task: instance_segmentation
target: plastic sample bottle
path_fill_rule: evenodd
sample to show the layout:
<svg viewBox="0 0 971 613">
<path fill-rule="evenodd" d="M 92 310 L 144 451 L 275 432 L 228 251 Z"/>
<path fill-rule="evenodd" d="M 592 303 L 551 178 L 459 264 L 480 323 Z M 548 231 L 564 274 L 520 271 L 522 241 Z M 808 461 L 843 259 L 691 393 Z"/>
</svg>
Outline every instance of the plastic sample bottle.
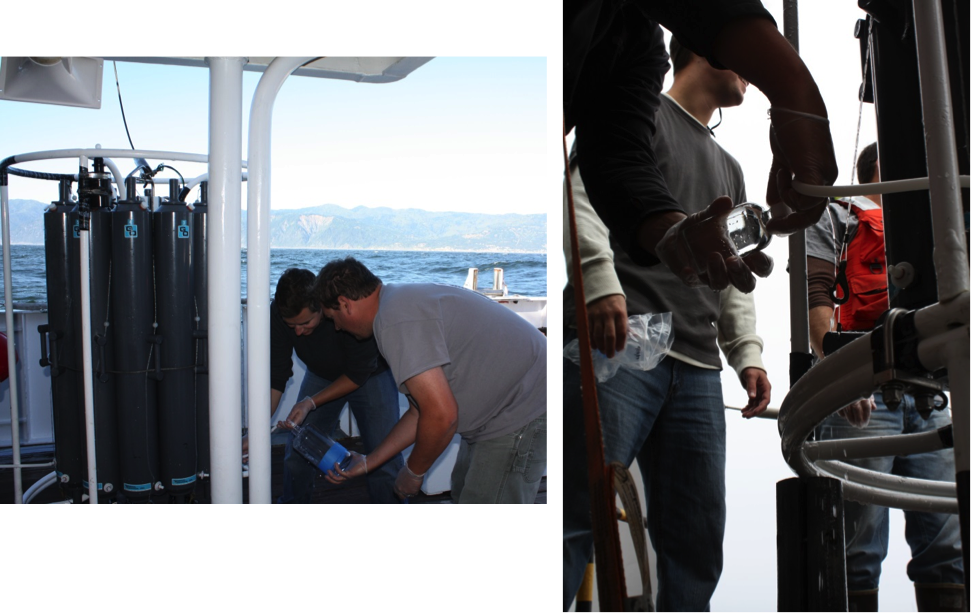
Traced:
<svg viewBox="0 0 971 613">
<path fill-rule="evenodd" d="M 763 249 L 769 244 L 771 237 L 767 232 L 764 225 L 762 208 L 754 203 L 748 202 L 736 205 L 726 217 L 715 217 L 702 220 L 685 230 L 685 238 L 695 260 L 696 270 L 706 270 L 708 262 L 704 260 L 708 251 L 695 252 L 692 248 L 693 245 L 704 249 L 715 250 L 714 243 L 724 240 L 726 233 L 730 241 L 726 246 L 729 251 L 740 256 Z"/>
<path fill-rule="evenodd" d="M 294 426 L 293 431 L 294 437 L 293 448 L 315 465 L 322 473 L 333 469 L 335 463 L 339 463 L 340 469 L 345 470 L 349 467 L 351 460 L 351 454 L 341 445 L 312 426 Z"/>
</svg>

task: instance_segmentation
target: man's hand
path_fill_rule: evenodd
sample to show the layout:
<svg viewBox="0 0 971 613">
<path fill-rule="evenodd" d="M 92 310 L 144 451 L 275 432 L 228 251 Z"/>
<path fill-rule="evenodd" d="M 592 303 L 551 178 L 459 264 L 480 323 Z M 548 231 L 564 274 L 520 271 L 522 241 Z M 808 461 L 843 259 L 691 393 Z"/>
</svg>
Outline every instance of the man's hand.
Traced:
<svg viewBox="0 0 971 613">
<path fill-rule="evenodd" d="M 290 430 L 303 423 L 309 413 L 315 409 L 315 404 L 311 398 L 307 397 L 295 404 L 285 421 L 277 422 L 277 427 Z"/>
<path fill-rule="evenodd" d="M 598 350 L 609 358 L 613 357 L 616 352 L 622 351 L 625 345 L 628 328 L 628 320 L 625 297 L 620 294 L 614 294 L 597 299 L 586 306 L 587 310 L 591 343 L 594 349 Z"/>
<path fill-rule="evenodd" d="M 748 403 L 742 411 L 743 418 L 751 418 L 760 415 L 767 408 L 771 398 L 771 385 L 765 371 L 759 368 L 750 367 L 743 370 L 741 374 L 742 384 L 748 395 L 749 399 Z"/>
<path fill-rule="evenodd" d="M 726 225 L 717 221 L 728 216 L 734 206 L 730 197 L 723 196 L 716 199 L 704 210 L 689 216 L 671 225 L 657 244 L 655 250 L 657 257 L 677 276 L 687 285 L 693 287 L 706 285 L 715 290 L 725 289 L 730 283 L 744 293 L 749 293 L 754 290 L 756 282 L 753 273 L 764 278 L 771 273 L 773 263 L 770 257 L 759 251 L 739 257 L 728 234 Z"/>
<path fill-rule="evenodd" d="M 877 409 L 873 395 L 866 399 L 860 399 L 838 411 L 837 414 L 846 419 L 852 425 L 859 428 L 867 426 L 869 419 L 871 413 Z"/>
<path fill-rule="evenodd" d="M 822 117 L 790 111 L 783 108 L 772 108 L 771 113 L 770 145 L 774 155 L 767 187 L 766 201 L 771 210 L 771 218 L 766 227 L 770 233 L 786 235 L 810 226 L 819 220 L 826 207 L 826 198 L 799 194 L 791 185 L 794 179 L 808 185 L 833 185 L 838 173 L 828 121 Z"/>
<path fill-rule="evenodd" d="M 406 461 L 397 476 L 394 486 L 394 492 L 401 500 L 417 495 L 421 488 L 424 476 L 424 474 L 419 475 L 410 470 Z"/>
<path fill-rule="evenodd" d="M 351 461 L 346 471 L 341 469 L 338 463 L 335 462 L 334 467 L 325 473 L 325 479 L 330 483 L 337 485 L 344 483 L 348 479 L 359 477 L 367 474 L 367 456 L 351 451 Z"/>
</svg>

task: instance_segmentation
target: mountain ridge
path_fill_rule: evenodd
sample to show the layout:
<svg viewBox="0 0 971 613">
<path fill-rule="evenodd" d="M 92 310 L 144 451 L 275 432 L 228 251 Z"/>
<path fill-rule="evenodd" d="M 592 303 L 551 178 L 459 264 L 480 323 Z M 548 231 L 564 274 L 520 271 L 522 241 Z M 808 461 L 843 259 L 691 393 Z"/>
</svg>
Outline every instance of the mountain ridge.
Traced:
<svg viewBox="0 0 971 613">
<path fill-rule="evenodd" d="M 272 248 L 391 250 L 416 251 L 457 251 L 547 253 L 546 214 L 499 214 L 425 211 L 420 209 L 398 209 L 358 206 L 350 209 L 333 204 L 323 204 L 299 209 L 270 210 L 270 240 Z M 12 244 L 44 244 L 43 211 L 49 204 L 33 200 L 11 199 L 10 204 L 10 235 Z M 241 221 L 241 246 L 246 247 L 247 225 L 245 213 Z"/>
</svg>

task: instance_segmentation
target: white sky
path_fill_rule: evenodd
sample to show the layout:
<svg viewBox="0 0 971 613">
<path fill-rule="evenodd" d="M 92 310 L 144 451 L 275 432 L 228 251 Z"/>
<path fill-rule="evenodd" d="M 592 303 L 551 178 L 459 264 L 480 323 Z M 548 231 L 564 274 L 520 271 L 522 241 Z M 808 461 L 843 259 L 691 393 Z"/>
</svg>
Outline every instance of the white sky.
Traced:
<svg viewBox="0 0 971 613">
<path fill-rule="evenodd" d="M 776 576 L 775 482 L 794 476 L 781 455 L 777 423 L 773 420 L 745 420 L 736 412 L 729 411 L 727 476 L 728 506 L 724 571 L 712 602 L 712 610 L 751 611 L 776 611 Z M 827 106 L 839 172 L 838 184 L 850 184 L 860 107 L 857 95 L 861 79 L 858 40 L 853 37 L 855 21 L 866 16 L 852 1 L 827 0 L 800 3 L 800 52 L 818 84 Z M 773 388 L 771 407 L 778 407 L 787 392 L 790 339 L 787 262 L 789 241 L 775 237 L 767 250 L 777 265 L 769 279 L 759 279 L 755 294 L 758 317 L 758 331 L 765 341 L 763 356 Z M 768 101 L 755 87 L 749 87 L 743 106 L 723 110 L 724 121 L 715 131 L 717 141 L 739 161 L 745 171 L 748 200 L 764 205 L 771 154 L 768 144 Z M 891 513 L 890 551 L 884 565 L 879 589 L 883 610 L 916 611 L 913 589 L 905 568 L 910 556 L 903 534 L 903 513 L 894 509 Z M 743 407 L 747 400 L 734 372 L 727 368 L 722 375 L 723 394 L 727 405 Z M 872 104 L 864 104 L 858 148 L 876 140 L 876 127 Z M 551 250 L 550 280 L 551 296 L 565 283 L 565 266 L 561 254 Z M 762 0 L 782 27 L 782 1 Z M 629 567 L 627 577 L 639 586 L 637 571 Z M 668 73 L 664 89 L 669 88 L 673 78 Z"/>
<path fill-rule="evenodd" d="M 381 84 L 291 76 L 281 89 L 273 108 L 271 208 L 290 209 L 329 203 L 351 208 L 356 206 L 492 213 L 544 213 L 541 176 L 546 159 L 546 61 L 545 57 L 435 58 L 398 82 Z M 206 154 L 208 148 L 209 84 L 205 68 L 116 62 L 130 137 L 136 149 Z M 113 62 L 105 61 L 101 109 L 88 109 L 0 100 L 4 137 L 0 145 L 0 157 L 49 150 L 95 147 L 130 150 L 118 99 Z M 50 201 L 57 198 L 57 183 L 11 176 L 10 197 Z M 244 72 L 242 160 L 247 158 L 249 108 L 261 73 Z M 77 173 L 76 159 L 20 164 L 21 169 Z M 204 164 L 168 162 L 188 179 L 208 171 Z M 131 159 L 117 158 L 116 162 L 125 175 L 135 166 Z M 501 194 L 485 187 L 498 178 L 506 187 Z M 175 179 L 174 172 L 158 176 Z M 148 159 L 154 167 L 162 160 Z"/>
</svg>

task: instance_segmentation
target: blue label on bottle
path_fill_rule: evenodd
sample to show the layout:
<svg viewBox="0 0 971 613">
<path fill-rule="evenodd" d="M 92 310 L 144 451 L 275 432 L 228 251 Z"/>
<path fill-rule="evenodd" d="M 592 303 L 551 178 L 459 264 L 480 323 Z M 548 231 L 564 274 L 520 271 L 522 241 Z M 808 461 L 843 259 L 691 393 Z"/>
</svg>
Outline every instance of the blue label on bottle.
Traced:
<svg viewBox="0 0 971 613">
<path fill-rule="evenodd" d="M 124 234 L 125 238 L 137 238 L 138 234 L 137 224 L 130 224 L 132 223 L 124 225 Z"/>
<path fill-rule="evenodd" d="M 196 481 L 196 474 L 191 475 L 193 476 L 176 479 L 172 479 L 171 486 L 178 486 L 190 484 Z"/>
<path fill-rule="evenodd" d="M 347 456 L 348 452 L 343 446 L 335 442 L 327 452 L 318 464 L 318 468 L 323 471 L 333 470 L 334 463 L 340 462 Z"/>
<path fill-rule="evenodd" d="M 188 239 L 190 236 L 190 230 L 187 221 L 182 220 L 177 228 L 177 234 L 179 239 Z"/>
<path fill-rule="evenodd" d="M 137 492 L 148 491 L 152 489 L 151 483 L 143 484 L 132 484 L 124 483 L 123 487 L 125 491 Z"/>
<path fill-rule="evenodd" d="M 73 228 L 73 232 L 74 238 L 79 238 L 80 234 L 80 227 L 79 221 L 75 221 Z"/>
<path fill-rule="evenodd" d="M 82 480 L 82 485 L 83 489 L 88 489 L 89 487 L 89 482 L 86 480 Z M 103 485 L 100 483 L 98 483 L 97 488 L 98 491 L 103 491 Z"/>
</svg>

